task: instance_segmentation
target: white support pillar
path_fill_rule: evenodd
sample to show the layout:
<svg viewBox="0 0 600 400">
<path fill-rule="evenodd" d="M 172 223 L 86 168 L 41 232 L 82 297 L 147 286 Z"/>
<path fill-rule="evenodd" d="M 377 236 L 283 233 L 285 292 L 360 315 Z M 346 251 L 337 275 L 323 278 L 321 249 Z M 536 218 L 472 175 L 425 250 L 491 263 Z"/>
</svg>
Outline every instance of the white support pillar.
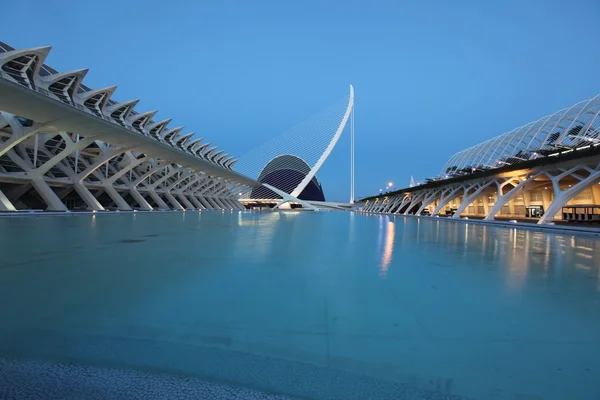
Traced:
<svg viewBox="0 0 600 400">
<path fill-rule="evenodd" d="M 233 199 L 233 201 L 237 206 L 239 209 L 245 211 L 246 209 L 246 208 L 239 200 L 235 199 Z"/>
<path fill-rule="evenodd" d="M 224 208 L 222 206 L 218 201 L 217 203 L 216 198 L 212 197 L 208 197 L 208 198 L 211 202 L 211 203 L 215 205 L 216 209 L 220 210 Z"/>
<path fill-rule="evenodd" d="M 205 209 L 209 210 L 214 209 L 214 206 L 209 202 L 208 202 L 206 198 L 201 196 L 195 196 L 194 194 L 194 198 L 195 197 L 204 205 Z"/>
<path fill-rule="evenodd" d="M 180 210 L 184 210 L 184 207 L 174 198 L 172 194 L 167 191 L 165 191 L 164 194 L 167 199 L 172 205 L 174 209 Z"/>
<path fill-rule="evenodd" d="M 157 194 L 154 190 L 150 190 L 147 192 L 158 205 L 159 209 L 168 210 L 172 209 L 163 201 L 163 200 L 158 193 Z"/>
<path fill-rule="evenodd" d="M 231 206 L 225 203 L 222 198 L 214 197 L 213 199 L 220 205 L 222 209 L 231 209 Z"/>
<path fill-rule="evenodd" d="M 384 198 L 378 208 L 378 212 L 383 213 L 388 206 L 391 200 L 391 198 L 389 197 L 385 197 L 387 198 Z"/>
<path fill-rule="evenodd" d="M 375 212 L 377 207 L 379 206 L 380 201 L 379 197 L 372 202 L 371 206 L 368 211 L 371 212 Z"/>
<path fill-rule="evenodd" d="M 89 210 L 104 211 L 105 209 L 90 191 L 90 190 L 81 183 L 78 182 L 73 184 L 75 190 L 85 202 Z"/>
<path fill-rule="evenodd" d="M 384 213 L 388 213 L 397 205 L 400 200 L 401 202 L 401 196 L 395 196 L 391 198 L 386 206 L 383 211 Z"/>
<path fill-rule="evenodd" d="M 205 195 L 204 200 L 207 202 L 211 205 L 211 209 L 220 209 L 218 205 L 213 201 L 213 199 Z"/>
<path fill-rule="evenodd" d="M 31 183 L 35 189 L 42 198 L 47 205 L 47 210 L 56 211 L 69 211 L 65 205 L 56 194 L 44 180 L 43 178 L 39 177 L 31 180 Z"/>
<path fill-rule="evenodd" d="M 225 205 L 226 208 L 232 210 L 237 208 L 229 201 L 229 199 L 224 198 L 220 198 L 221 203 Z"/>
<path fill-rule="evenodd" d="M 440 190 L 433 190 L 427 194 L 422 202 L 422 203 L 421 207 L 417 210 L 416 215 L 421 215 L 425 208 L 429 206 L 433 201 L 435 201 L 440 194 Z"/>
<path fill-rule="evenodd" d="M 135 200 L 140 206 L 142 209 L 147 210 L 153 210 L 153 208 L 143 197 L 135 187 L 130 187 L 129 190 L 130 193 Z"/>
<path fill-rule="evenodd" d="M 383 211 L 383 213 L 394 213 L 394 211 L 398 211 L 398 206 L 403 203 L 403 200 L 408 196 L 404 195 L 400 195 L 398 196 L 397 196 L 387 205 Z"/>
<path fill-rule="evenodd" d="M 378 207 L 380 203 L 380 198 L 379 200 L 378 198 L 374 200 L 373 203 L 369 209 L 369 212 L 375 212 L 377 207 Z"/>
<path fill-rule="evenodd" d="M 555 192 L 555 198 L 538 222 L 538 224 L 543 224 L 554 218 L 555 215 L 574 197 L 583 191 L 600 181 L 600 163 L 593 169 L 583 165 L 572 168 L 559 175 L 551 177 L 551 178 Z M 575 172 L 580 169 L 584 169 L 591 173 L 587 178 L 583 178 L 576 184 L 565 190 L 561 190 L 559 184 L 560 179 Z"/>
<path fill-rule="evenodd" d="M 410 203 L 403 214 L 404 215 L 409 215 L 410 210 L 414 208 L 421 200 L 425 195 L 425 192 L 421 192 L 413 196 Z"/>
<path fill-rule="evenodd" d="M 20 198 L 32 188 L 32 185 L 29 183 L 24 183 L 26 184 L 21 184 L 13 188 L 5 193 L 7 198 L 11 199 L 11 203 L 14 204 L 18 202 Z"/>
<path fill-rule="evenodd" d="M 0 211 L 16 211 L 16 209 L 14 206 L 1 190 L 0 191 Z"/>
<path fill-rule="evenodd" d="M 495 203 L 486 215 L 485 220 L 494 220 L 496 214 L 502 210 L 503 206 L 516 196 L 517 194 L 521 193 L 524 187 L 528 184 L 532 182 L 541 175 L 544 173 L 538 173 L 528 177 L 518 178 L 509 179 L 501 183 L 496 181 L 497 187 L 497 198 Z M 506 185 L 515 183 L 520 182 L 511 189 L 511 190 L 504 194 L 502 194 L 502 190 Z M 488 204 L 487 200 L 484 199 L 484 203 Z"/>
<path fill-rule="evenodd" d="M 460 196 L 460 191 L 465 189 L 463 186 L 457 186 L 459 187 L 449 188 L 444 190 L 441 195 L 439 203 L 435 209 L 433 213 L 431 213 L 432 216 L 439 215 L 439 212 L 451 201 Z"/>
<path fill-rule="evenodd" d="M 484 184 L 474 184 L 467 188 L 464 192 L 463 200 L 457 209 L 457 210 L 451 218 L 457 219 L 460 218 L 460 214 L 476 199 L 481 195 L 483 191 L 496 182 L 494 181 L 490 181 Z M 474 188 L 478 188 L 473 193 L 469 195 L 469 191 Z"/>
<path fill-rule="evenodd" d="M 196 208 L 184 195 L 180 193 L 176 193 L 178 199 L 185 205 L 186 209 L 191 210 L 195 209 Z"/>
<path fill-rule="evenodd" d="M 379 204 L 379 199 L 375 199 L 370 202 L 372 203 L 368 206 L 366 211 L 369 212 L 373 212 L 373 210 L 377 204 L 378 202 Z"/>
<path fill-rule="evenodd" d="M 199 200 L 194 196 L 190 194 L 186 195 L 184 195 L 189 201 L 195 205 L 195 208 L 200 210 L 205 209 L 205 208 Z"/>
<path fill-rule="evenodd" d="M 245 209 L 239 202 L 233 199 L 229 198 L 230 199 L 226 199 L 233 209 L 241 210 Z"/>
<path fill-rule="evenodd" d="M 116 204 L 119 210 L 124 211 L 131 211 L 132 209 L 131 207 L 117 191 L 113 186 L 105 186 L 105 190 L 106 192 Z"/>
</svg>

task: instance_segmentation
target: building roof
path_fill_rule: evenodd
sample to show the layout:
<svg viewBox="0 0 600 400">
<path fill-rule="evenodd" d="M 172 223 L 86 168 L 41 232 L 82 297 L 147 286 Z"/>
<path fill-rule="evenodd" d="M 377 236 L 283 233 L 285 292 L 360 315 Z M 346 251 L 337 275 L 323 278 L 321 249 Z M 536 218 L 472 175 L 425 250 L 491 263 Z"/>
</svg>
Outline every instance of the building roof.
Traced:
<svg viewBox="0 0 600 400">
<path fill-rule="evenodd" d="M 503 134 L 456 153 L 446 163 L 436 178 L 441 179 L 469 174 L 473 172 L 498 168 L 508 165 L 513 165 L 538 158 L 550 156 L 567 151 L 572 151 L 600 144 L 600 119 L 598 115 L 600 111 L 600 95 L 591 99 L 580 102 L 569 108 L 564 109 Z"/>
</svg>

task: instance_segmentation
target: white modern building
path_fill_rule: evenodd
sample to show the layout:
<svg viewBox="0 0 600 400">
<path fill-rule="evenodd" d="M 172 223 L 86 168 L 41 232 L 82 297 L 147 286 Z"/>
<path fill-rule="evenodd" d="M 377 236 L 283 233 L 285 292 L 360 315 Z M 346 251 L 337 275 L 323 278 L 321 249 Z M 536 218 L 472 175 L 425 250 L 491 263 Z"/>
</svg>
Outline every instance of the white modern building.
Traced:
<svg viewBox="0 0 600 400">
<path fill-rule="evenodd" d="M 577 222 L 581 223 L 600 222 L 600 99 L 599 95 L 458 152 L 447 161 L 438 175 L 421 184 L 389 193 L 362 199 L 359 208 L 366 212 L 444 216 L 455 218 L 465 218 L 521 220 L 542 224 L 551 223 Z"/>
<path fill-rule="evenodd" d="M 202 139 L 196 139 L 181 126 L 173 125 L 171 119 L 154 120 L 155 110 L 136 110 L 138 99 L 116 99 L 114 95 L 118 87 L 90 88 L 83 83 L 88 69 L 59 72 L 44 63 L 52 48 L 46 47 L 15 49 L 0 41 L 0 211 L 33 210 L 64 211 L 82 209 L 88 210 L 225 209 L 244 209 L 238 200 L 239 193 L 259 187 L 259 182 L 231 170 L 236 160 Z"/>
</svg>

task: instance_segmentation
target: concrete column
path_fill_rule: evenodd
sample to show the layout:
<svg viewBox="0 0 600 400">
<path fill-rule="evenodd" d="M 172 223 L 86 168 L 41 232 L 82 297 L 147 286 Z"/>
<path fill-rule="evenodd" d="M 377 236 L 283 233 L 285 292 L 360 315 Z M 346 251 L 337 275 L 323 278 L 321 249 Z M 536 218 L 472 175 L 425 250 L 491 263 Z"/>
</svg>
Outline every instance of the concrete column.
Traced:
<svg viewBox="0 0 600 400">
<path fill-rule="evenodd" d="M 197 207 L 194 207 L 201 210 L 205 208 L 195 196 L 187 194 L 186 196 L 189 200 L 191 202 Z"/>
<path fill-rule="evenodd" d="M 73 186 L 75 190 L 80 196 L 84 201 L 90 210 L 104 211 L 105 209 L 90 191 L 90 190 L 81 183 L 74 183 Z"/>
<path fill-rule="evenodd" d="M 206 200 L 212 205 L 214 209 L 220 210 L 221 208 L 214 200 L 213 198 L 209 197 L 205 197 Z"/>
<path fill-rule="evenodd" d="M 186 209 L 191 210 L 193 210 L 195 207 L 186 197 L 179 193 L 176 193 L 177 197 L 186 207 Z"/>
<path fill-rule="evenodd" d="M 235 207 L 227 200 L 229 199 L 223 198 L 219 198 L 220 202 L 227 208 L 225 209 L 235 209 Z"/>
<path fill-rule="evenodd" d="M 170 210 L 171 209 L 163 200 L 154 190 L 152 190 L 148 192 L 149 194 L 154 200 L 158 205 L 160 209 Z"/>
<path fill-rule="evenodd" d="M 225 199 L 229 205 L 230 205 L 232 209 L 237 210 L 235 209 L 239 210 L 241 205 L 237 204 L 236 203 L 233 199 Z"/>
<path fill-rule="evenodd" d="M 47 205 L 47 210 L 56 211 L 69 211 L 65 205 L 56 194 L 50 187 L 43 179 L 42 177 L 31 179 L 31 183 L 35 189 L 42 198 Z"/>
<path fill-rule="evenodd" d="M 32 188 L 30 187 L 32 187 L 30 183 L 25 183 L 16 186 L 6 192 L 7 197 L 8 199 L 12 199 L 11 203 L 17 203 L 20 198 Z"/>
<path fill-rule="evenodd" d="M 164 194 L 167 199 L 172 205 L 174 209 L 183 210 L 184 210 L 184 207 L 175 199 L 171 193 L 167 192 L 164 193 Z"/>
<path fill-rule="evenodd" d="M 139 204 L 142 209 L 147 210 L 153 210 L 153 208 L 143 197 L 136 188 L 131 187 L 129 190 L 131 194 L 138 204 Z"/>
<path fill-rule="evenodd" d="M 10 201 L 4 194 L 1 190 L 0 192 L 0 211 L 16 211 L 15 207 L 13 205 Z"/>
<path fill-rule="evenodd" d="M 228 210 L 232 208 L 230 205 L 225 202 L 224 202 L 222 198 L 215 198 L 215 199 L 220 206 L 224 209 Z"/>
<path fill-rule="evenodd" d="M 223 209 L 231 209 L 231 206 L 223 202 L 223 199 L 214 197 L 213 200 Z"/>
<path fill-rule="evenodd" d="M 211 198 L 207 197 L 202 198 L 209 204 L 210 204 L 211 209 L 219 209 L 219 207 L 213 202 Z"/>
<path fill-rule="evenodd" d="M 132 210 L 131 206 L 127 203 L 114 187 L 110 186 L 106 186 L 105 189 L 106 192 L 117 205 L 118 209 L 122 211 L 130 211 Z"/>
<path fill-rule="evenodd" d="M 204 205 L 205 209 L 211 210 L 209 209 L 214 209 L 214 207 L 211 203 L 207 201 L 205 197 L 195 196 L 203 205 Z"/>
</svg>

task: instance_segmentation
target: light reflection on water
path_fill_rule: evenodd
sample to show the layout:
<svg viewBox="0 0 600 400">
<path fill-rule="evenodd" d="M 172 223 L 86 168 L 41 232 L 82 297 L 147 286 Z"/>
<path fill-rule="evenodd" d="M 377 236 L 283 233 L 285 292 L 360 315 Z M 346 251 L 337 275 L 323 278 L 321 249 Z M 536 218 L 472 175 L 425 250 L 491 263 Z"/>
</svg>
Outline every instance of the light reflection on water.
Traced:
<svg viewBox="0 0 600 400">
<path fill-rule="evenodd" d="M 385 276 L 387 273 L 388 267 L 392 260 L 393 251 L 394 247 L 395 229 L 394 222 L 390 220 L 388 216 L 386 216 L 385 231 L 386 231 L 385 236 L 384 246 L 382 254 L 381 267 L 381 276 Z"/>
<path fill-rule="evenodd" d="M 0 219 L 0 349 L 0 354 L 97 362 L 98 357 L 109 363 L 193 374 L 310 398 L 351 399 L 341 388 L 307 393 L 293 376 L 281 383 L 261 374 L 269 370 L 268 364 L 241 364 L 212 371 L 210 357 L 193 357 L 195 349 L 206 348 L 291 360 L 333 371 L 348 371 L 380 380 L 477 398 L 574 398 L 571 393 L 600 394 L 600 317 L 600 239 L 437 220 L 342 213 L 285 212 L 134 214 Z M 151 343 L 156 350 L 142 351 L 136 344 Z M 365 390 L 361 398 L 381 398 Z M 181 362 L 182 354 L 190 354 L 194 361 Z M 71 344 L 85 342 L 81 348 Z"/>
<path fill-rule="evenodd" d="M 459 223 L 440 221 L 422 221 L 397 217 L 396 222 L 403 221 L 402 247 L 406 248 L 419 243 L 433 244 L 436 248 L 443 247 L 449 251 L 448 255 L 474 267 L 476 261 L 504 266 L 507 273 L 507 284 L 516 289 L 525 281 L 531 269 L 540 274 L 544 278 L 556 277 L 564 274 L 571 275 L 575 273 L 571 267 L 591 272 L 597 277 L 600 285 L 600 239 L 588 236 L 574 236 L 511 228 L 496 227 L 480 224 Z M 382 266 L 389 263 L 384 261 L 390 257 L 394 250 L 387 248 L 381 252 Z M 384 232 L 393 240 L 395 239 L 380 221 L 380 235 Z M 428 224 L 427 230 L 422 230 L 422 224 Z M 394 219 L 387 221 L 393 225 Z"/>
</svg>

